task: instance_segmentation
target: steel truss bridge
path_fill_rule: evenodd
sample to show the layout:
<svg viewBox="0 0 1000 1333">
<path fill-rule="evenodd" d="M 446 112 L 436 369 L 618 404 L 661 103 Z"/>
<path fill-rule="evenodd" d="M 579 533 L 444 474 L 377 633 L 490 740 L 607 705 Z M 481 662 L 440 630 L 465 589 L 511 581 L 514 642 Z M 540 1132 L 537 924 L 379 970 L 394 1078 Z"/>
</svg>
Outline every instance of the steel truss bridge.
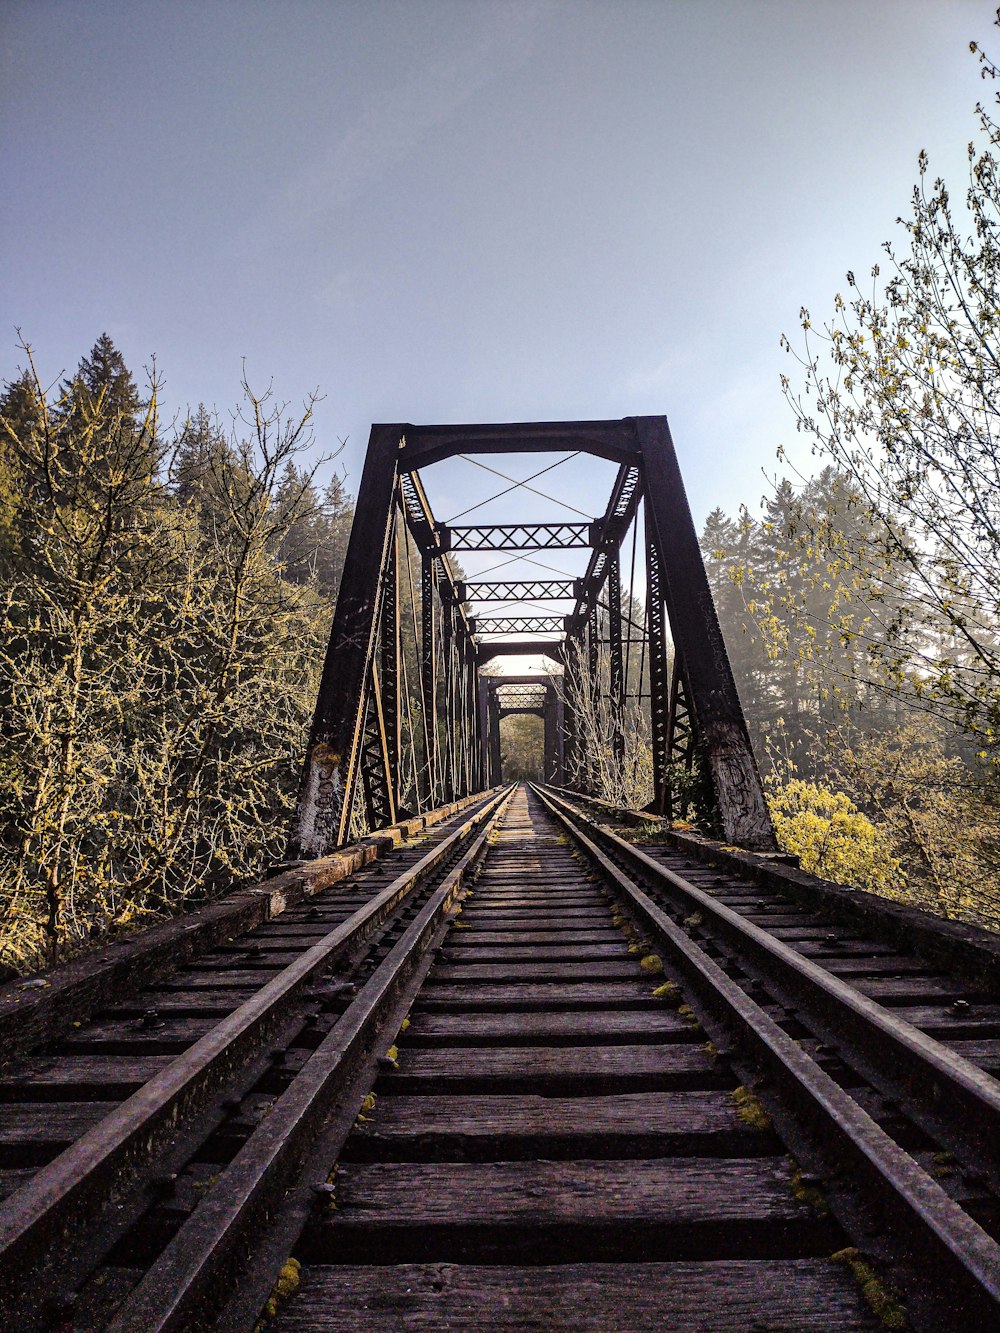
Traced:
<svg viewBox="0 0 1000 1333">
<path fill-rule="evenodd" d="M 774 834 L 699 549 L 667 421 L 661 416 L 612 421 L 456 426 L 375 425 L 371 434 L 305 765 L 291 857 L 315 856 L 342 845 L 364 826 L 373 830 L 501 781 L 500 721 L 515 709 L 486 665 L 502 655 L 543 655 L 555 665 L 549 674 L 538 674 L 529 710 L 545 717 L 545 779 L 592 796 L 596 788 L 595 760 L 582 755 L 581 721 L 574 713 L 580 675 L 605 694 L 602 704 L 611 715 L 613 760 L 623 763 L 629 660 L 638 648 L 642 660 L 634 697 L 649 705 L 653 765 L 652 814 L 672 813 L 671 766 L 702 756 L 727 840 L 749 848 L 775 851 Z M 618 466 L 602 515 L 594 521 L 444 524 L 432 513 L 421 473 L 456 456 L 562 452 L 594 455 Z M 555 550 L 589 551 L 582 578 L 457 579 L 451 554 L 469 552 L 523 553 Z M 623 611 L 622 546 L 627 534 L 640 528 L 646 611 L 642 626 Z M 403 644 L 406 616 L 419 663 L 419 689 L 406 679 Z M 563 612 L 538 611 L 533 602 L 561 600 Z M 409 567 L 410 543 L 418 554 L 418 576 Z"/>
<path fill-rule="evenodd" d="M 917 1333 L 1000 1327 L 1000 936 L 807 875 L 774 850 L 774 838 L 664 418 L 617 421 L 505 426 L 374 426 L 304 770 L 292 857 L 257 883 L 86 951 L 38 977 L 0 984 L 0 1332 L 207 1333 L 396 1333 L 400 1329 L 718 1330 L 911 1328 Z M 618 468 L 601 518 L 583 523 L 443 524 L 432 514 L 420 473 L 464 453 L 590 451 Z M 593 798 L 597 775 L 576 677 L 585 678 L 610 722 L 602 764 L 622 762 L 629 705 L 649 704 L 654 758 L 651 811 L 616 808 Z M 582 576 L 459 580 L 450 552 L 576 549 L 588 552 Z M 504 784 L 501 720 L 522 713 L 543 719 L 545 783 Z M 695 755 L 712 784 L 725 842 L 673 821 L 672 775 Z M 622 594 L 623 542 L 631 527 L 646 579 L 645 620 Z M 545 653 L 547 671 L 498 673 L 497 656 Z"/>
</svg>

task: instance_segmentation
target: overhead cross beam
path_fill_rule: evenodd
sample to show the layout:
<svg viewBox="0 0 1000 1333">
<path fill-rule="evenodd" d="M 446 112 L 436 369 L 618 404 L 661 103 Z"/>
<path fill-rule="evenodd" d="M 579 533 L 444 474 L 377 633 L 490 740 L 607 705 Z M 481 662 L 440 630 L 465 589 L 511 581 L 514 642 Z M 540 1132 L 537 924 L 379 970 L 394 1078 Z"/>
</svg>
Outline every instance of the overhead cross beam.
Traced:
<svg viewBox="0 0 1000 1333">
<path fill-rule="evenodd" d="M 488 634 L 515 634 L 524 635 L 547 634 L 563 634 L 566 627 L 566 618 L 562 616 L 537 616 L 535 617 L 478 617 L 470 619 L 470 627 L 477 636 Z"/>
<path fill-rule="evenodd" d="M 390 814 L 467 792 L 498 774 L 490 710 L 499 707 L 497 690 L 479 668 L 495 656 L 525 655 L 563 662 L 566 675 L 546 693 L 546 772 L 561 770 L 567 755 L 584 787 L 595 777 L 579 700 L 600 697 L 612 718 L 614 763 L 625 765 L 628 700 L 648 701 L 652 731 L 654 811 L 670 814 L 676 807 L 671 778 L 674 764 L 704 763 L 727 841 L 765 851 L 776 847 L 772 827 L 665 417 L 637 417 L 614 421 L 457 426 L 376 425 L 372 429 L 301 785 L 293 852 L 315 856 Z M 605 513 L 594 522 L 439 524 L 431 512 L 418 470 L 457 455 L 576 451 L 614 461 L 619 469 Z M 590 549 L 583 578 L 458 581 L 451 552 Z M 643 508 L 647 605 L 645 617 L 624 600 L 623 541 L 632 531 L 634 565 L 640 503 Z M 473 601 L 519 604 L 525 613 L 475 619 L 465 609 Z M 531 612 L 531 601 L 573 599 L 569 616 Z M 419 576 L 410 569 L 411 546 L 415 548 Z M 418 666 L 407 668 L 407 651 L 415 652 Z M 361 814 L 354 796 L 365 793 Z M 397 510 L 406 522 L 393 527 Z"/>
<path fill-rule="evenodd" d="M 473 600 L 481 602 L 523 602 L 527 601 L 577 599 L 580 594 L 580 581 L 573 579 L 558 580 L 519 580 L 460 582 L 456 585 L 460 600 L 467 602 Z"/>
<path fill-rule="evenodd" d="M 469 525 L 442 525 L 439 530 L 442 550 L 447 552 L 478 551 L 520 551 L 585 548 L 592 545 L 595 534 L 594 525 L 588 522 Z"/>
</svg>

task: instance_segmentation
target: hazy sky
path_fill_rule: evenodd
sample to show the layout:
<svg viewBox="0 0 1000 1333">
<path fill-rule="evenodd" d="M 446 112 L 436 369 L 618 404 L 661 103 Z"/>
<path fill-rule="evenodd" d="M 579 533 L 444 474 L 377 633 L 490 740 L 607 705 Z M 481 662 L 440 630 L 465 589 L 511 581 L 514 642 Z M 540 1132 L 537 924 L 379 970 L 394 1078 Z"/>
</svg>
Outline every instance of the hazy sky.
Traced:
<svg viewBox="0 0 1000 1333">
<path fill-rule="evenodd" d="M 778 385 L 781 331 L 794 332 L 801 304 L 825 315 L 848 267 L 865 273 L 907 206 L 920 148 L 961 194 L 975 102 L 983 93 L 969 39 L 1000 51 L 993 0 L 399 0 L 201 0 L 197 1 L 4 0 L 0 8 L 3 197 L 0 378 L 19 366 L 13 327 L 21 325 L 49 379 L 71 369 L 106 328 L 136 371 L 156 353 L 170 412 L 202 400 L 223 410 L 237 399 L 242 357 L 252 381 L 296 403 L 314 387 L 326 396 L 315 417 L 321 446 L 350 437 L 341 461 L 353 489 L 371 421 L 496 421 L 669 415 L 695 515 L 758 501 L 779 444 L 795 437 Z M 497 479 L 459 462 L 432 489 L 442 519 L 485 495 Z M 561 498 L 596 513 L 586 470 L 574 463 L 551 476 Z"/>
</svg>

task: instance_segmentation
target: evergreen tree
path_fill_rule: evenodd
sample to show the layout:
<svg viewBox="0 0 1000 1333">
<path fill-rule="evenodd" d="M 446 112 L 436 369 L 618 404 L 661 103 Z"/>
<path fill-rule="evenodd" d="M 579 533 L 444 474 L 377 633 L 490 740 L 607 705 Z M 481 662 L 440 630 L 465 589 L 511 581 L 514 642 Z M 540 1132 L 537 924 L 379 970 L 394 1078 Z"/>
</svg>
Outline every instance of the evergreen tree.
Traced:
<svg viewBox="0 0 1000 1333">
<path fill-rule="evenodd" d="M 76 374 L 62 383 L 62 394 L 72 402 L 85 396 L 93 407 L 99 397 L 103 397 L 103 409 L 109 419 L 119 418 L 137 423 L 143 408 L 141 396 L 131 373 L 107 332 L 100 334 L 89 355 L 81 359 Z"/>
<path fill-rule="evenodd" d="M 10 571 L 20 552 L 24 493 L 26 481 L 21 442 L 40 427 L 40 409 L 36 390 L 30 371 L 24 371 L 20 377 L 5 384 L 0 401 L 0 571 Z"/>
</svg>

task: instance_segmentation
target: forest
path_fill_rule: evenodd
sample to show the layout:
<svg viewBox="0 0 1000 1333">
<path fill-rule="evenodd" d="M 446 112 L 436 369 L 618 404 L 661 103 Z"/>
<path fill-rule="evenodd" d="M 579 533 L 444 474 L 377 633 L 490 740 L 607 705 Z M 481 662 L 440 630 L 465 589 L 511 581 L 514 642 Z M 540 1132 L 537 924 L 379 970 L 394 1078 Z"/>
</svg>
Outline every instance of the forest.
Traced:
<svg viewBox="0 0 1000 1333">
<path fill-rule="evenodd" d="M 187 420 L 166 426 L 159 420 L 159 386 L 154 375 L 141 389 L 106 333 L 69 378 L 49 390 L 26 343 L 24 373 L 3 388 L 0 448 L 0 713 L 5 741 L 0 763 L 0 961 L 8 974 L 57 959 L 81 944 L 192 904 L 260 873 L 281 856 L 352 510 L 339 477 L 317 488 L 317 463 L 303 461 L 312 444 L 309 403 L 298 416 L 244 383 L 242 401 L 226 425 L 201 406 Z"/>
<path fill-rule="evenodd" d="M 320 486 L 308 402 L 298 415 L 246 385 L 226 425 L 201 405 L 184 422 L 161 425 L 155 377 L 140 387 L 106 333 L 61 384 L 46 390 L 27 344 L 25 370 L 0 397 L 0 564 L 3 574 L 0 705 L 6 742 L 0 765 L 0 960 L 8 976 L 65 956 L 83 945 L 195 904 L 261 874 L 281 857 L 352 515 L 351 499 L 339 475 Z M 701 537 L 710 580 L 782 844 L 820 874 L 961 918 L 999 923 L 995 698 L 982 687 L 981 661 L 928 593 L 918 600 L 912 568 L 893 544 L 907 539 L 896 519 L 891 542 L 858 477 L 838 459 L 812 477 L 780 480 L 759 515 L 711 513 Z M 605 765 L 609 799 L 641 804 L 650 779 L 649 718 L 636 708 L 621 780 Z M 536 719 L 512 719 L 504 749 L 512 776 L 532 775 L 538 766 L 541 728 Z M 597 754 L 612 720 L 588 684 L 595 711 L 587 751 Z M 412 635 L 403 635 L 411 682 L 418 678 Z M 641 624 L 645 609 L 632 601 L 628 614 Z"/>
</svg>

